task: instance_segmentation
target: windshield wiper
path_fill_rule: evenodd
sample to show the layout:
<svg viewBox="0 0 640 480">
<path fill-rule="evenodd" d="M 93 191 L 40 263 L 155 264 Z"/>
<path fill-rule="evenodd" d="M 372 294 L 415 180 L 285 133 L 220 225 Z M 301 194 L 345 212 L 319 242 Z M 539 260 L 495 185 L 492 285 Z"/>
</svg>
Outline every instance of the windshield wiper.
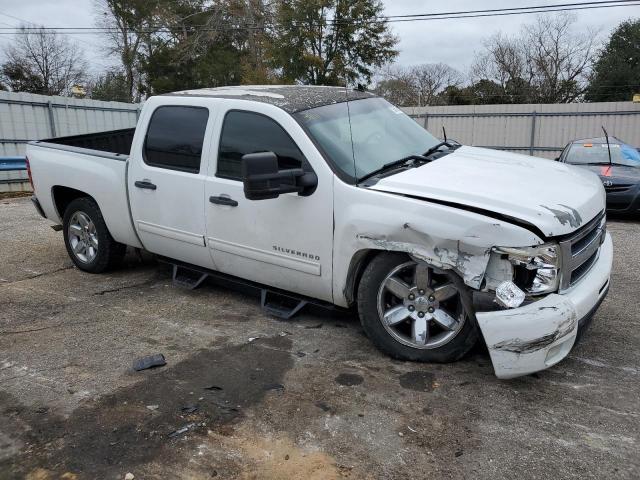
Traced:
<svg viewBox="0 0 640 480">
<path fill-rule="evenodd" d="M 412 162 L 411 165 L 415 165 L 416 162 L 427 162 L 430 160 L 422 155 L 410 155 L 394 161 L 389 162 L 358 179 L 357 182 L 361 182 L 367 179 L 377 175 L 391 169 L 405 165 L 409 166 L 409 162 Z"/>
<path fill-rule="evenodd" d="M 441 142 L 440 142 L 427 150 L 422 156 L 427 157 L 438 151 L 440 147 L 444 146 L 448 146 L 450 150 L 455 150 L 455 149 L 460 147 L 462 145 L 457 142 L 456 141 L 457 145 L 450 143 L 454 140 L 446 140 Z"/>
<path fill-rule="evenodd" d="M 580 162 L 576 163 L 566 162 L 572 165 L 607 165 L 607 166 L 611 165 L 611 163 L 607 162 Z M 615 163 L 614 163 L 613 164 L 617 164 Z"/>
</svg>

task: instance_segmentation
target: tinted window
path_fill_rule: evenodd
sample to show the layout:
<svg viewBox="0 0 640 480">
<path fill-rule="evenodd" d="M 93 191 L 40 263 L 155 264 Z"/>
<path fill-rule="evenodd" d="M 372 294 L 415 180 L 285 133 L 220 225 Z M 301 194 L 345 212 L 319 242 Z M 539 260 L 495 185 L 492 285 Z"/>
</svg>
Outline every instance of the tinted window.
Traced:
<svg viewBox="0 0 640 480">
<path fill-rule="evenodd" d="M 221 135 L 217 167 L 217 176 L 234 179 L 241 179 L 241 157 L 246 154 L 269 151 L 274 152 L 277 156 L 280 169 L 301 168 L 304 162 L 303 154 L 282 127 L 273 120 L 265 116 L 251 112 L 233 111 L 226 115 Z"/>
<path fill-rule="evenodd" d="M 158 167 L 195 173 L 199 173 L 204 138 L 208 117 L 208 109 L 199 107 L 173 106 L 163 106 L 155 110 L 152 116 L 146 136 L 144 150 L 144 159 L 147 164 Z"/>
</svg>

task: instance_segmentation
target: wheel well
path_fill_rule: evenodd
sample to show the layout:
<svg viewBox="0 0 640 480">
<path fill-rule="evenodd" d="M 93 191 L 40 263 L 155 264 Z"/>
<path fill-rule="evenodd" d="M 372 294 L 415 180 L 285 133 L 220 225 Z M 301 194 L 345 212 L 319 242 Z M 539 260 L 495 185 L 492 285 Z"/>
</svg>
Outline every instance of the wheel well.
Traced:
<svg viewBox="0 0 640 480">
<path fill-rule="evenodd" d="M 86 193 L 79 190 L 63 186 L 53 186 L 52 191 L 53 201 L 59 216 L 61 220 L 68 205 L 75 199 L 84 197 L 93 198 Z"/>
<path fill-rule="evenodd" d="M 369 249 L 364 249 L 355 253 L 350 262 L 344 293 L 347 300 L 350 305 L 354 303 L 356 299 L 356 294 L 363 272 L 372 259 L 383 250 Z"/>
</svg>

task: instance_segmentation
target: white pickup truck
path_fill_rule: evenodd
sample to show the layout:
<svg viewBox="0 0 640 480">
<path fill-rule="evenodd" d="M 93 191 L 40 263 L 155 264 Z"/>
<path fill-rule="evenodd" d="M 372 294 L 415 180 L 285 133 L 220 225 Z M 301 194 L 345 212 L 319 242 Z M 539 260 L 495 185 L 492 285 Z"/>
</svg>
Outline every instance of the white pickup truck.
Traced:
<svg viewBox="0 0 640 480">
<path fill-rule="evenodd" d="M 147 250 L 189 269 L 251 281 L 267 290 L 343 307 L 356 307 L 365 332 L 378 348 L 395 358 L 431 362 L 453 362 L 467 353 L 482 335 L 498 378 L 511 378 L 544 369 L 564 359 L 608 292 L 613 245 L 605 226 L 605 190 L 596 175 L 570 165 L 499 151 L 463 146 L 453 141 L 439 141 L 396 107 L 369 93 L 341 88 L 294 86 L 249 86 L 184 91 L 147 99 L 135 129 L 30 142 L 27 151 L 36 207 L 42 215 L 63 227 L 65 244 L 72 261 L 83 271 L 98 273 L 117 266 L 128 246 Z"/>
</svg>

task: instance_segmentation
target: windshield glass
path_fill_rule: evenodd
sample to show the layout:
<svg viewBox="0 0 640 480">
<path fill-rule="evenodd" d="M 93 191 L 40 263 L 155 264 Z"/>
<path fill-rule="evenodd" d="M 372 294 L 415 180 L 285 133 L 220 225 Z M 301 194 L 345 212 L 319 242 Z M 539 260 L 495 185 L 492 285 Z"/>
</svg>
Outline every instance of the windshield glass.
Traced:
<svg viewBox="0 0 640 480">
<path fill-rule="evenodd" d="M 419 155 L 440 142 L 399 109 L 381 98 L 369 98 L 319 107 L 300 112 L 295 115 L 334 164 L 347 175 L 358 179 L 390 162 L 412 155 Z M 351 129 L 349 123 L 349 115 L 351 122 Z"/>
<path fill-rule="evenodd" d="M 568 152 L 566 159 L 566 163 L 575 164 L 583 164 L 596 163 L 609 164 L 609 155 L 606 143 L 585 143 L 583 144 L 572 144 Z M 611 163 L 621 165 L 640 167 L 640 152 L 627 144 L 610 144 L 611 154 Z"/>
</svg>

